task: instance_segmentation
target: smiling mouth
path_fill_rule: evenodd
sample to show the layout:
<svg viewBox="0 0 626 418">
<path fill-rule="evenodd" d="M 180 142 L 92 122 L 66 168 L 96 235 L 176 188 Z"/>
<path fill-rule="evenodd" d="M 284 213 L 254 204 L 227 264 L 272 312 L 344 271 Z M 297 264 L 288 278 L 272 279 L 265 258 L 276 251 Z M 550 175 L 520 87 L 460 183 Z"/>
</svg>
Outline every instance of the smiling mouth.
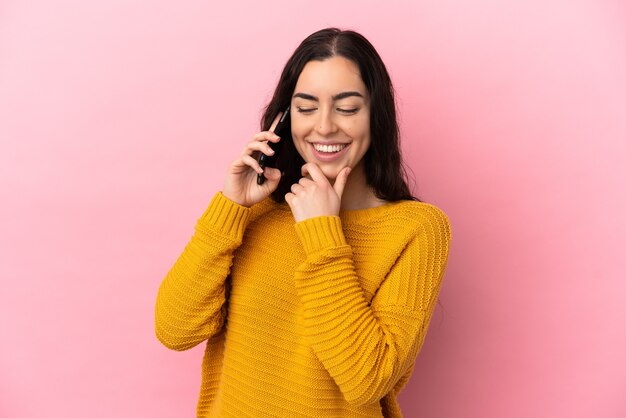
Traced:
<svg viewBox="0 0 626 418">
<path fill-rule="evenodd" d="M 312 144 L 315 150 L 322 153 L 328 153 L 330 154 L 339 152 L 344 149 L 347 145 L 348 144 L 338 144 L 330 145 L 316 144 Z"/>
</svg>

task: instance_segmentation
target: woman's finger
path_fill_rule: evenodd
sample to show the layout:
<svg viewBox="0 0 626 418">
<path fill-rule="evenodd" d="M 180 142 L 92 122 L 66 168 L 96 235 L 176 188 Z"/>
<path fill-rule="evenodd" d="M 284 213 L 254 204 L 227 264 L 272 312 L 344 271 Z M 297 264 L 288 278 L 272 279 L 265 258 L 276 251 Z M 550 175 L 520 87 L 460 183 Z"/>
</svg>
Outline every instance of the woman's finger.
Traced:
<svg viewBox="0 0 626 418">
<path fill-rule="evenodd" d="M 313 163 L 307 163 L 302 166 L 301 171 L 302 175 L 305 176 L 309 174 L 313 180 L 313 181 L 321 183 L 325 183 L 330 184 L 321 169 L 317 164 Z"/>
<path fill-rule="evenodd" d="M 262 131 L 257 133 L 252 137 L 253 141 L 251 142 L 258 141 L 265 141 L 278 142 L 280 139 L 280 137 L 274 133 L 269 131 Z"/>
<path fill-rule="evenodd" d="M 264 170 L 264 176 L 265 176 L 267 180 L 274 181 L 278 182 L 281 177 L 281 171 L 275 168 L 267 167 Z"/>
<path fill-rule="evenodd" d="M 291 189 L 292 193 L 296 194 L 304 189 L 303 186 L 298 183 L 294 183 L 291 187 Z"/>
<path fill-rule="evenodd" d="M 348 177 L 351 171 L 351 167 L 345 167 L 345 168 L 341 170 L 336 179 L 333 185 L 333 188 L 339 197 L 341 199 Z"/>
<path fill-rule="evenodd" d="M 249 155 L 243 155 L 241 158 L 242 162 L 253 169 L 254 170 L 259 174 L 263 173 L 263 169 L 259 165 L 258 161 Z"/>
<path fill-rule="evenodd" d="M 261 152 L 269 156 L 273 156 L 274 152 L 267 142 L 251 141 L 246 146 L 242 151 L 241 155 L 251 155 L 255 151 Z"/>
<path fill-rule="evenodd" d="M 298 183 L 304 187 L 307 187 L 314 184 L 316 183 L 312 180 L 308 178 L 304 177 L 302 177 L 299 181 Z"/>
</svg>

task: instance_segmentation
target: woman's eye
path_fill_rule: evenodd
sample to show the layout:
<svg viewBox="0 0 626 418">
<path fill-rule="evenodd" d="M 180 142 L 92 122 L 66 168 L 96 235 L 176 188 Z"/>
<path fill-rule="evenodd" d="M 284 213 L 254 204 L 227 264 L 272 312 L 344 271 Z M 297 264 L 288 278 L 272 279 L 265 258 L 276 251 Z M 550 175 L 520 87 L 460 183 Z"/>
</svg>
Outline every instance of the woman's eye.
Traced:
<svg viewBox="0 0 626 418">
<path fill-rule="evenodd" d="M 348 109 L 342 108 L 338 108 L 338 112 L 339 111 L 342 113 L 349 114 L 353 114 L 355 113 L 360 109 L 356 108 L 352 108 Z"/>
<path fill-rule="evenodd" d="M 311 113 L 317 109 L 315 108 L 307 108 L 297 107 L 297 111 L 301 113 Z"/>
</svg>

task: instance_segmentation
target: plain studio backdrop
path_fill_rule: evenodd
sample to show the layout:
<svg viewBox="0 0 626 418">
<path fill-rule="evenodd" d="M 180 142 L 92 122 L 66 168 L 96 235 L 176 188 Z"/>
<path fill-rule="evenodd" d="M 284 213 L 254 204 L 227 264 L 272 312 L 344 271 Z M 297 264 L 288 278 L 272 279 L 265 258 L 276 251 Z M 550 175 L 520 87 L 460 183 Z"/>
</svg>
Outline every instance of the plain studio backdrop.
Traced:
<svg viewBox="0 0 626 418">
<path fill-rule="evenodd" d="M 64 417 L 193 417 L 199 388 L 202 345 L 181 354 L 166 349 L 154 338 L 153 311 L 158 286 L 192 235 L 195 223 L 222 184 L 227 166 L 255 132 L 285 61 L 304 37 L 328 25 L 360 31 L 375 45 L 388 67 L 397 91 L 405 158 L 414 175 L 414 191 L 423 200 L 440 206 L 451 218 L 453 236 L 449 263 L 438 305 L 412 377 L 399 399 L 406 416 L 431 418 L 626 417 L 626 269 L 624 249 L 626 202 L 626 4 L 619 0 L 549 0 L 241 2 L 113 0 L 108 2 L 4 0 L 0 6 L 0 412 L 2 418 Z"/>
</svg>

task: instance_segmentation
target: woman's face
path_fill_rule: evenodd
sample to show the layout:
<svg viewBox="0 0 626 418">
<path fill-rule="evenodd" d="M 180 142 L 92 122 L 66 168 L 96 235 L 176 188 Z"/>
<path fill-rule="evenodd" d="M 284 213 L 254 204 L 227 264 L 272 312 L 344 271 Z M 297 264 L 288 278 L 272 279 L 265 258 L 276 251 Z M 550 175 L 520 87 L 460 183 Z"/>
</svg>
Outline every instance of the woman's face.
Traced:
<svg viewBox="0 0 626 418">
<path fill-rule="evenodd" d="M 322 61 L 309 61 L 304 67 L 298 79 L 291 102 L 291 123 L 292 135 L 296 149 L 307 163 L 316 163 L 329 180 L 334 180 L 340 171 L 347 166 L 353 168 L 350 177 L 364 174 L 362 159 L 370 145 L 370 104 L 368 91 L 361 78 L 359 70 L 355 63 L 343 57 L 336 56 Z"/>
</svg>

